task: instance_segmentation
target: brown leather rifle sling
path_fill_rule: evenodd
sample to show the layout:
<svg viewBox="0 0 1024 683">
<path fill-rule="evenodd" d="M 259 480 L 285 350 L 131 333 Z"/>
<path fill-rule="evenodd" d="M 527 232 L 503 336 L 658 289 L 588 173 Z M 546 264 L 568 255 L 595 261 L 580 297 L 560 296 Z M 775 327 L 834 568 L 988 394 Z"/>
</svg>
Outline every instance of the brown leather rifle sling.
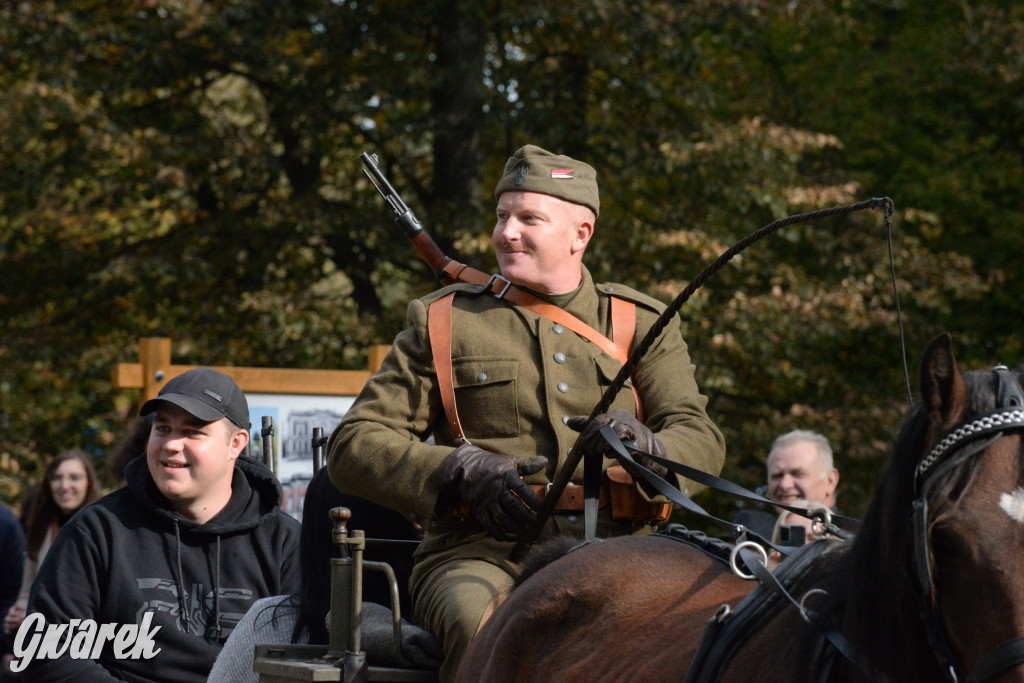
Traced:
<svg viewBox="0 0 1024 683">
<path fill-rule="evenodd" d="M 615 297 L 611 297 L 612 340 L 558 306 L 546 302 L 516 287 L 498 275 L 491 276 L 452 260 L 443 271 L 452 280 L 480 285 L 494 294 L 565 327 L 593 343 L 622 364 L 626 362 L 635 333 L 636 307 L 632 302 Z M 455 396 L 451 352 L 452 328 L 452 310 L 455 291 L 430 304 L 428 315 L 428 330 L 433 358 L 445 414 L 457 443 L 468 442 L 459 419 Z M 641 402 L 634 386 L 632 386 L 638 417 L 642 418 Z"/>
</svg>

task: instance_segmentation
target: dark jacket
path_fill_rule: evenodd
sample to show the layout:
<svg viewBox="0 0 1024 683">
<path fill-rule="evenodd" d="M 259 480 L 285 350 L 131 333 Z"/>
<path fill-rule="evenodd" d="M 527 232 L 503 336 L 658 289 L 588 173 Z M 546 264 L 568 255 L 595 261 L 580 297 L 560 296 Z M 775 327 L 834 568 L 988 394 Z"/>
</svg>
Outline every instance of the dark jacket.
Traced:
<svg viewBox="0 0 1024 683">
<path fill-rule="evenodd" d="M 98 659 L 72 659 L 67 652 L 57 660 L 34 658 L 26 673 L 26 681 L 75 681 L 110 680 L 112 676 L 134 681 L 204 681 L 225 640 L 253 602 L 263 597 L 295 593 L 299 588 L 299 523 L 281 510 L 282 488 L 272 473 L 261 464 L 240 458 L 236 463 L 229 504 L 206 524 L 196 524 L 176 514 L 154 484 L 144 455 L 131 462 L 125 470 L 127 485 L 84 508 L 66 523 L 47 554 L 31 593 L 28 614 L 40 612 L 48 624 L 68 624 L 73 619 L 92 619 L 98 625 L 150 624 L 157 653 L 151 659 L 117 659 L 111 642 L 102 647 Z"/>
<path fill-rule="evenodd" d="M 0 504 L 0 615 L 5 615 L 17 599 L 21 587 L 26 548 L 26 539 L 20 522 L 10 509 Z M 10 653 L 13 638 L 0 633 L 0 653 Z"/>
</svg>

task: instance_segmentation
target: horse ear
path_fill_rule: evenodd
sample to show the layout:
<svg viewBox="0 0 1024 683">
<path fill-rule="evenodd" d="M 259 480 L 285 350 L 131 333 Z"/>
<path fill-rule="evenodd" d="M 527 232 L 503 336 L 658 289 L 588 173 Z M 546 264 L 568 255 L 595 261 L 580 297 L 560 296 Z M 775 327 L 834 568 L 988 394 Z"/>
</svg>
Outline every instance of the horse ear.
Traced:
<svg viewBox="0 0 1024 683">
<path fill-rule="evenodd" d="M 944 430 L 959 422 L 965 409 L 967 394 L 967 390 L 954 356 L 951 337 L 948 333 L 942 333 L 931 342 L 924 355 L 920 372 L 922 399 L 931 421 L 935 425 Z"/>
</svg>

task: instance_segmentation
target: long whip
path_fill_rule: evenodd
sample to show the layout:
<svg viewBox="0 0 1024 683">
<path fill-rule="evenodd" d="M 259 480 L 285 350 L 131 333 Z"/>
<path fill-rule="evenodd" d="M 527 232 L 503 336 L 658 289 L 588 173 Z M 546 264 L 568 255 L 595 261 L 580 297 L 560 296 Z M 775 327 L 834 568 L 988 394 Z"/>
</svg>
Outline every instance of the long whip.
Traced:
<svg viewBox="0 0 1024 683">
<path fill-rule="evenodd" d="M 588 417 L 588 422 L 608 410 L 624 383 L 632 374 L 637 364 L 684 303 L 716 273 L 738 254 L 761 239 L 789 225 L 812 222 L 820 219 L 849 214 L 869 209 L 885 208 L 887 221 L 895 205 L 889 197 L 880 197 L 861 202 L 785 217 L 755 231 L 729 248 L 703 269 L 669 305 L 631 352 L 627 360 Z M 536 539 L 548 519 L 583 455 L 581 447 L 582 431 L 563 465 L 558 471 L 547 492 L 534 524 L 518 541 L 512 553 L 512 558 L 521 558 Z"/>
</svg>

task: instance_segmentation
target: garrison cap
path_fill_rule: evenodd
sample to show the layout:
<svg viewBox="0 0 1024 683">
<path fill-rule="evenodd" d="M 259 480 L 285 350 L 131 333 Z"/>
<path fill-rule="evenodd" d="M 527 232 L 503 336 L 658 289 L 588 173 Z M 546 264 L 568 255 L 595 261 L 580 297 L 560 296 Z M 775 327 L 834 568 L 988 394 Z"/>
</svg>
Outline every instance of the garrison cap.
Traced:
<svg viewBox="0 0 1024 683">
<path fill-rule="evenodd" d="M 495 199 L 505 192 L 535 192 L 549 195 L 590 208 L 597 217 L 599 213 L 599 196 L 595 169 L 587 164 L 564 155 L 556 155 L 534 145 L 526 145 L 515 152 L 508 160 L 504 168 L 504 172 L 495 189 Z"/>
</svg>

